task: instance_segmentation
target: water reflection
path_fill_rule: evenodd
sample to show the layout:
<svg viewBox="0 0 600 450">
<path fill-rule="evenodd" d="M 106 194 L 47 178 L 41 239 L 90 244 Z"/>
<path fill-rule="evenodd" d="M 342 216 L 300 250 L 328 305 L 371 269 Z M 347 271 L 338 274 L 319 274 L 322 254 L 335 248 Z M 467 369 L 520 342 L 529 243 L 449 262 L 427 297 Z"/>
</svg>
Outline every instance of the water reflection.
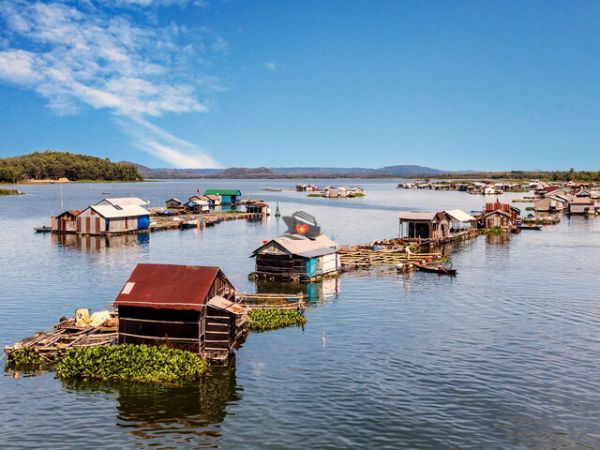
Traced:
<svg viewBox="0 0 600 450">
<path fill-rule="evenodd" d="M 241 401 L 241 388 L 236 385 L 236 360 L 232 357 L 226 365 L 212 366 L 202 383 L 180 387 L 171 387 L 159 385 L 131 383 L 113 383 L 94 381 L 64 381 L 64 386 L 70 391 L 102 392 L 115 395 L 117 412 L 116 426 L 126 430 L 138 440 L 137 444 L 146 447 L 173 448 L 192 445 L 194 448 L 217 445 L 216 439 L 221 436 L 220 425 L 226 417 L 228 404 Z"/>
<path fill-rule="evenodd" d="M 486 235 L 486 243 L 490 245 L 503 246 L 505 246 L 509 244 L 510 240 L 510 234 L 508 233 L 502 233 L 498 234 L 490 233 Z"/>
<path fill-rule="evenodd" d="M 137 234 L 128 234 L 116 236 L 95 236 L 71 234 L 51 234 L 51 242 L 55 245 L 65 248 L 74 249 L 85 252 L 98 252 L 105 251 L 111 248 L 126 247 L 135 247 L 148 244 L 150 239 L 149 233 L 141 233 Z"/>
<path fill-rule="evenodd" d="M 273 293 L 294 294 L 303 293 L 305 301 L 314 302 L 330 301 L 337 298 L 340 292 L 340 286 L 341 282 L 339 277 L 325 278 L 322 281 L 313 283 L 294 283 L 274 282 L 263 280 L 254 280 L 256 293 Z"/>
</svg>

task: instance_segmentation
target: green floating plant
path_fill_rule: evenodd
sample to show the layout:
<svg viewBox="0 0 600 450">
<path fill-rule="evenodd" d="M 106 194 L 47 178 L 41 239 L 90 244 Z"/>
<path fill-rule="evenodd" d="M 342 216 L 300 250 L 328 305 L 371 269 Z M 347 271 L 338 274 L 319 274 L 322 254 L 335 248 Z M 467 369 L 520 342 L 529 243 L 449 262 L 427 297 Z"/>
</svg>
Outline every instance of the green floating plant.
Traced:
<svg viewBox="0 0 600 450">
<path fill-rule="evenodd" d="M 303 314 L 296 310 L 282 309 L 262 309 L 258 310 L 252 310 L 248 315 L 249 319 L 248 326 L 251 331 L 264 331 L 291 326 L 299 326 L 304 325 L 307 321 Z"/>
<path fill-rule="evenodd" d="M 159 347 L 143 345 L 121 344 L 122 345 L 81 348 L 72 349 L 58 359 L 56 366 L 56 374 L 63 379 L 91 379 L 115 381 L 125 381 L 178 384 L 199 380 L 208 368 L 208 363 L 197 355 L 187 351 L 174 349 L 163 346 Z"/>
</svg>

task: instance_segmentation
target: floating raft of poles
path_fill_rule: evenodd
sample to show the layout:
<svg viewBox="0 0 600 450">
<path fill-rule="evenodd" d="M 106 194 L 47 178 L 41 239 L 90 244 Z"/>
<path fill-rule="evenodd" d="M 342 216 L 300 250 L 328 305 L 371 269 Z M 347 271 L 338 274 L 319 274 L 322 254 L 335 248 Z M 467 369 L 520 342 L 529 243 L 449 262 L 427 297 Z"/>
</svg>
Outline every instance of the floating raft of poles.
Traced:
<svg viewBox="0 0 600 450">
<path fill-rule="evenodd" d="M 84 347 L 92 347 L 106 345 L 116 342 L 117 336 L 117 322 L 115 313 L 111 313 L 112 319 L 109 324 L 97 327 L 91 326 L 77 326 L 75 322 L 75 318 L 63 318 L 51 330 L 39 332 L 10 346 L 5 346 L 4 351 L 10 360 L 12 353 L 25 349 L 29 349 L 43 357 L 50 359 L 73 348 Z"/>
<path fill-rule="evenodd" d="M 276 293 L 238 293 L 236 296 L 239 300 L 252 309 L 288 309 L 305 308 L 304 295 L 303 293 L 292 294 Z"/>
</svg>

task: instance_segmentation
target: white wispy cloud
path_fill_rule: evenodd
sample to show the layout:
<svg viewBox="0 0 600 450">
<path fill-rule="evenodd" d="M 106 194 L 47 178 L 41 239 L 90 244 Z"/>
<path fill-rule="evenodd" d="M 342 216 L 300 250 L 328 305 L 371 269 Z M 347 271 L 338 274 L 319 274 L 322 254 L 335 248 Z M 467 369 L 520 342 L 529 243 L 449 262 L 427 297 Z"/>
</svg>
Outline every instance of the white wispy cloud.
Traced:
<svg viewBox="0 0 600 450">
<path fill-rule="evenodd" d="M 137 124 L 136 132 L 130 132 L 138 147 L 172 165 L 185 167 L 192 163 L 199 167 L 218 164 L 210 156 L 192 144 L 170 135 L 168 140 L 156 141 L 160 129 L 146 119 L 169 113 L 191 113 L 208 111 L 206 104 L 198 100 L 199 90 L 208 95 L 212 85 L 218 86 L 218 82 L 206 83 L 214 76 L 204 73 L 198 74 L 197 67 L 203 67 L 210 52 L 223 52 L 227 44 L 219 37 L 172 23 L 162 28 L 143 21 L 143 15 L 120 14 L 106 5 L 109 0 L 87 1 L 56 0 L 52 1 L 0 0 L 0 18 L 3 22 L 0 37 L 0 79 L 29 88 L 46 99 L 49 107 L 59 114 L 73 114 L 83 108 L 106 109 Z M 184 0 L 117 0 L 110 3 L 115 7 L 150 7 L 195 4 Z M 143 123 L 142 127 L 150 136 L 145 138 L 139 127 Z"/>
<path fill-rule="evenodd" d="M 221 167 L 219 163 L 215 160 L 205 151 L 197 145 L 177 137 L 169 133 L 146 120 L 140 117 L 121 117 L 117 119 L 118 125 L 129 133 L 135 138 L 136 146 L 142 150 L 148 152 L 158 159 L 171 162 L 175 167 L 192 168 L 204 168 L 209 167 L 214 168 Z"/>
<path fill-rule="evenodd" d="M 263 64 L 263 67 L 270 70 L 277 70 L 279 66 L 278 65 L 277 63 L 273 62 L 267 62 Z"/>
</svg>

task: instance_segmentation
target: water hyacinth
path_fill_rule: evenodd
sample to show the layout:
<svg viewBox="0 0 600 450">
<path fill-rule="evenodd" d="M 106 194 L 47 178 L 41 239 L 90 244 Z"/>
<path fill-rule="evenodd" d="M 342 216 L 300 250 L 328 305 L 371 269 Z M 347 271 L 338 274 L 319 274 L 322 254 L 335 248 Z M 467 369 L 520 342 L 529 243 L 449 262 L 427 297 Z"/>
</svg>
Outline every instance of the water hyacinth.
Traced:
<svg viewBox="0 0 600 450">
<path fill-rule="evenodd" d="M 57 360 L 56 371 L 58 377 L 65 379 L 95 379 L 99 380 L 167 383 L 177 384 L 199 380 L 208 368 L 208 363 L 197 355 L 187 351 L 172 349 L 164 346 L 160 347 L 143 345 L 121 344 L 122 345 L 81 348 L 73 349 Z"/>
<path fill-rule="evenodd" d="M 23 349 L 16 351 L 9 356 L 8 364 L 11 369 L 23 371 L 33 371 L 37 370 L 42 366 L 45 361 L 42 357 L 29 348 L 23 348 Z"/>
<path fill-rule="evenodd" d="M 307 321 L 303 314 L 296 310 L 268 309 L 264 309 L 260 310 L 252 310 L 248 315 L 249 320 L 248 327 L 251 331 L 258 331 L 258 332 L 276 329 L 291 326 L 299 326 L 304 325 Z"/>
</svg>

